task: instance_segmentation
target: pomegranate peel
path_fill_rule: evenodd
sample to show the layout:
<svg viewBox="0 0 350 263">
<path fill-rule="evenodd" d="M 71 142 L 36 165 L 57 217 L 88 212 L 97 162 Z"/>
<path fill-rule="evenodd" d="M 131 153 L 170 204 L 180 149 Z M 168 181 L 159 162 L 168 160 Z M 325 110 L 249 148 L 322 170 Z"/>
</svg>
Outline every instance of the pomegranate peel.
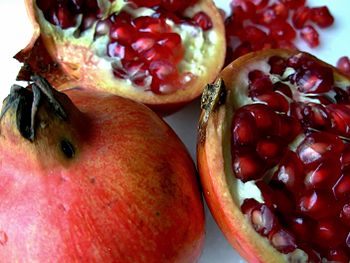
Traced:
<svg viewBox="0 0 350 263">
<path fill-rule="evenodd" d="M 333 67 L 308 54 L 298 51 L 276 49 L 250 53 L 239 58 L 230 64 L 220 73 L 216 82 L 207 86 L 202 97 L 202 111 L 199 122 L 197 149 L 197 162 L 205 198 L 214 217 L 222 231 L 234 248 L 249 262 L 282 262 L 291 261 L 306 262 L 317 254 L 324 260 L 331 260 L 331 249 L 342 251 L 342 256 L 350 258 L 345 238 L 349 231 L 344 214 L 346 204 L 349 198 L 346 180 L 347 175 L 346 156 L 349 133 L 348 89 L 350 82 L 348 77 Z M 280 94 L 287 103 L 288 107 L 276 107 L 282 97 L 276 97 L 275 103 L 269 104 L 255 94 Z M 273 85 L 261 86 L 256 80 L 265 79 L 267 75 Z M 316 243 L 312 239 L 315 235 L 328 237 Z M 259 147 L 266 141 L 279 148 Z M 247 116 L 253 116 L 255 128 L 248 127 L 253 124 Z M 244 133 L 251 132 L 256 129 L 256 137 Z M 275 150 L 280 154 L 279 158 L 274 155 Z M 330 172 L 328 167 L 338 167 Z M 334 248 L 328 244 L 336 244 Z M 284 85 L 274 85 L 280 82 Z"/>
<path fill-rule="evenodd" d="M 66 28 L 61 28 L 48 22 L 42 11 L 34 0 L 28 0 L 26 3 L 29 15 L 33 23 L 35 35 L 32 42 L 40 36 L 48 52 L 55 62 L 59 64 L 67 75 L 91 86 L 98 86 L 102 90 L 138 101 L 160 110 L 170 108 L 178 108 L 191 101 L 200 95 L 206 83 L 213 81 L 223 64 L 225 53 L 221 49 L 225 45 L 224 26 L 220 14 L 211 0 L 201 0 L 180 12 L 185 18 L 189 17 L 195 19 L 187 22 L 180 17 L 178 22 L 175 15 L 163 13 L 170 18 L 162 18 L 162 10 L 158 21 L 166 21 L 165 29 L 160 28 L 148 20 L 149 26 L 135 34 L 135 38 L 141 32 L 154 32 L 151 30 L 168 30 L 181 36 L 183 46 L 168 49 L 164 41 L 160 41 L 156 48 L 151 49 L 148 53 L 138 53 L 144 63 L 148 64 L 150 60 L 156 60 L 159 54 L 167 59 L 174 59 L 166 57 L 171 53 L 175 52 L 174 56 L 180 56 L 180 60 L 175 58 L 175 63 L 179 76 L 158 82 L 149 70 L 138 71 L 137 77 L 123 65 L 123 60 L 135 59 L 135 52 L 122 42 L 108 39 L 108 35 L 113 26 L 104 27 L 100 36 L 98 24 L 101 22 L 106 24 L 113 20 L 112 14 L 120 15 L 124 12 L 132 14 L 132 19 L 138 16 L 155 16 L 158 11 L 154 8 L 145 7 L 139 8 L 131 3 L 126 4 L 122 1 L 99 1 L 99 10 L 91 25 L 87 29 L 81 30 L 82 23 L 81 19 L 86 19 L 79 14 L 76 18 L 76 23 Z M 113 54 L 106 54 L 108 44 L 123 43 L 120 47 L 111 46 Z M 127 28 L 127 24 L 123 23 L 119 28 Z M 34 44 L 30 43 L 25 50 L 29 49 Z M 139 45 L 130 45 L 134 47 L 139 51 Z M 129 29 L 129 38 L 133 38 Z M 138 28 L 135 19 L 135 26 Z M 184 49 L 183 54 L 180 49 Z M 122 59 L 117 58 L 122 55 Z"/>
<path fill-rule="evenodd" d="M 56 261 L 149 262 L 195 262 L 200 255 L 204 236 L 204 212 L 193 163 L 184 146 L 171 129 L 155 114 L 143 105 L 111 94 L 94 92 L 74 85 L 63 93 L 56 91 L 42 78 L 34 77 L 27 88 L 14 86 L 9 96 L 5 99 L 0 119 L 1 194 L 0 215 L 2 257 L 9 262 L 21 260 L 32 262 Z"/>
</svg>

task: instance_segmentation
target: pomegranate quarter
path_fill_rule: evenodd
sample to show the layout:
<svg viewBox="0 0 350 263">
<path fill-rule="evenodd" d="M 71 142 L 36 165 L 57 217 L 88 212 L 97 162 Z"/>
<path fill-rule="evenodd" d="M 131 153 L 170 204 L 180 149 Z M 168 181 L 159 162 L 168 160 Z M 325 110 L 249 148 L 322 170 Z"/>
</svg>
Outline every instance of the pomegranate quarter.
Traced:
<svg viewBox="0 0 350 263">
<path fill-rule="evenodd" d="M 27 8 L 35 30 L 35 34 L 32 41 L 22 52 L 29 55 L 39 37 L 52 58 L 68 76 L 77 79 L 81 82 L 88 83 L 99 89 L 144 103 L 159 111 L 170 111 L 178 108 L 199 96 L 202 92 L 205 84 L 213 81 L 221 69 L 224 61 L 225 53 L 225 41 L 223 19 L 212 1 L 208 0 L 171 1 L 167 0 L 142 1 L 136 0 L 91 0 L 65 0 L 61 1 L 43 0 L 26 0 Z M 49 78 L 49 69 L 38 68 L 37 72 Z M 26 62 L 31 64 L 31 60 L 27 57 Z M 34 55 L 33 60 L 38 58 Z"/>
<path fill-rule="evenodd" d="M 202 97 L 202 113 L 200 118 L 197 150 L 198 166 L 206 200 L 213 215 L 221 229 L 234 248 L 249 262 L 350 262 L 350 126 L 350 79 L 331 66 L 308 54 L 297 51 L 276 49 L 250 53 L 234 61 L 223 70 L 214 84 L 207 86 Z"/>
<path fill-rule="evenodd" d="M 14 85 L 9 96 L 5 99 L 0 118 L 0 251 L 2 263 L 13 262 L 120 262 L 133 263 L 184 262 L 191 263 L 197 261 L 201 252 L 204 236 L 204 211 L 193 161 L 177 136 L 155 113 L 142 104 L 110 94 L 94 92 L 81 88 L 73 88 L 64 94 L 52 89 L 44 79 L 35 77 L 33 82 L 26 88 Z"/>
</svg>

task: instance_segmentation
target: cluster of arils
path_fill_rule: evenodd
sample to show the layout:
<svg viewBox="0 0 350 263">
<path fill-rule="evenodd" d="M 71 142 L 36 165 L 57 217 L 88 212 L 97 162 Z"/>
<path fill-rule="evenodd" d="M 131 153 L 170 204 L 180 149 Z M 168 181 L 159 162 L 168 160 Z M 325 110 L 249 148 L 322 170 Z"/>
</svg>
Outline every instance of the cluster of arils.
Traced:
<svg viewBox="0 0 350 263">
<path fill-rule="evenodd" d="M 258 233 L 268 238 L 273 246 L 282 253 L 289 253 L 298 248 L 307 253 L 311 262 L 320 262 L 322 258 L 337 262 L 350 262 L 350 205 L 349 201 L 350 187 L 350 147 L 340 138 L 348 138 L 350 134 L 349 86 L 337 86 L 332 68 L 305 56 L 295 55 L 287 58 L 272 56 L 267 60 L 270 67 L 269 73 L 254 69 L 248 73 L 248 96 L 257 103 L 244 106 L 237 110 L 233 118 L 232 165 L 236 177 L 244 182 L 255 179 L 264 199 L 264 203 L 260 203 L 251 198 L 245 199 L 241 208 Z M 304 137 L 301 141 L 300 133 Z"/>
<path fill-rule="evenodd" d="M 294 42 L 299 34 L 300 38 L 313 48 L 318 46 L 320 42 L 318 32 L 316 27 L 323 28 L 333 25 L 334 19 L 327 6 L 313 7 L 306 6 L 306 0 L 281 0 L 277 1 L 261 0 L 233 0 L 231 3 L 232 15 L 226 19 L 226 34 L 228 48 L 227 63 L 249 52 L 254 51 L 271 48 L 296 48 Z"/>
</svg>

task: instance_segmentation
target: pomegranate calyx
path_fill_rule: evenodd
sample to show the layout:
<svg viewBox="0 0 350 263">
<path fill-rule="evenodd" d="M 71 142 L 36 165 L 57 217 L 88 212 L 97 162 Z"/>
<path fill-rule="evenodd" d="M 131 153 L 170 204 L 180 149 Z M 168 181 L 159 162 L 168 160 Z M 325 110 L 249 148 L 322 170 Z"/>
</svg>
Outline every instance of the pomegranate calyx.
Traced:
<svg viewBox="0 0 350 263">
<path fill-rule="evenodd" d="M 226 91 L 225 84 L 223 80 L 224 79 L 219 78 L 215 83 L 211 84 L 207 84 L 207 85 L 204 90 L 201 99 L 201 108 L 205 113 L 203 119 L 204 124 L 207 120 L 211 112 L 216 109 L 216 107 L 224 103 L 226 98 Z"/>
<path fill-rule="evenodd" d="M 3 107 L 2 108 L 0 116 L 0 122 L 4 118 L 5 114 L 12 109 L 16 120 L 15 120 L 17 128 L 21 135 L 26 139 L 32 142 L 35 140 L 36 128 L 36 117 L 40 105 L 45 98 L 53 112 L 60 120 L 66 121 L 68 117 L 67 113 L 58 99 L 61 94 L 52 88 L 52 86 L 43 78 L 39 76 L 31 76 L 32 82 L 29 89 L 15 84 L 11 88 L 10 94 L 5 98 Z M 65 143 L 65 150 L 67 145 L 66 143 Z"/>
</svg>

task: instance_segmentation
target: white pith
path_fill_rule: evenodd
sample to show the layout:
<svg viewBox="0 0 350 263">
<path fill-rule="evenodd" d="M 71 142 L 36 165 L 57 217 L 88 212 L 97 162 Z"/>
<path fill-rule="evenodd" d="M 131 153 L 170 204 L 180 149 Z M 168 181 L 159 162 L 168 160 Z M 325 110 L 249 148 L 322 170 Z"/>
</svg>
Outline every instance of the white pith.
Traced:
<svg viewBox="0 0 350 263">
<path fill-rule="evenodd" d="M 148 93 L 152 96 L 150 87 L 152 76 L 148 77 L 147 85 L 142 86 L 137 86 L 129 79 L 118 79 L 113 75 L 112 62 L 121 66 L 120 59 L 113 57 L 109 57 L 106 53 L 109 36 L 100 36 L 94 39 L 94 35 L 96 27 L 96 23 L 90 28 L 84 31 L 78 38 L 74 36 L 81 22 L 81 14 L 78 19 L 76 27 L 64 29 L 47 22 L 42 12 L 35 4 L 35 8 L 37 13 L 37 18 L 43 32 L 47 35 L 54 37 L 54 43 L 65 43 L 69 41 L 72 45 L 82 46 L 93 50 L 93 55 L 83 59 L 85 60 L 92 61 L 91 65 L 100 71 L 103 70 L 107 79 L 116 81 L 116 85 L 120 89 L 126 91 L 132 89 L 134 93 Z M 189 73 L 193 78 L 185 75 L 181 88 L 185 90 L 196 78 L 207 74 L 207 65 L 206 60 L 212 56 L 218 51 L 215 45 L 219 38 L 219 34 L 214 30 L 203 31 L 200 27 L 184 24 L 176 25 L 172 20 L 166 19 L 167 25 L 171 27 L 172 31 L 179 34 L 182 40 L 182 44 L 185 48 L 184 58 L 177 66 L 180 74 Z M 103 18 L 107 18 L 110 14 L 124 10 L 132 14 L 136 17 L 141 16 L 149 16 L 156 12 L 153 9 L 145 8 L 132 9 L 124 0 L 116 0 L 110 5 L 108 0 L 102 0 L 98 2 L 102 5 L 100 6 L 105 6 Z M 62 64 L 73 64 L 77 62 L 67 60 L 71 51 L 69 46 L 60 45 L 62 52 L 58 52 L 57 57 Z M 196 5 L 185 10 L 184 15 L 191 17 L 196 13 L 202 10 Z M 88 66 L 84 65 L 79 65 L 83 68 Z"/>
</svg>

